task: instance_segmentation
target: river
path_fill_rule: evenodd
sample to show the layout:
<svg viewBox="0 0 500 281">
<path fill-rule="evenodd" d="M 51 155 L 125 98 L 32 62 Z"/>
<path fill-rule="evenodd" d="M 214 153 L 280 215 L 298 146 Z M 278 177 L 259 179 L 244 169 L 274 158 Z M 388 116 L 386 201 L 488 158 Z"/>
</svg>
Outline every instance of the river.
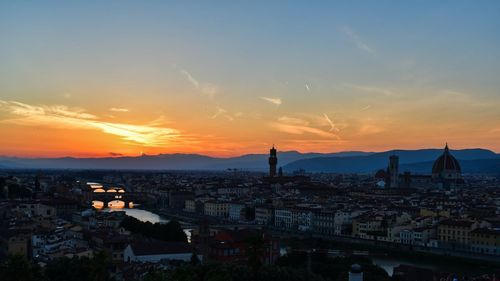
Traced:
<svg viewBox="0 0 500 281">
<path fill-rule="evenodd" d="M 171 221 L 155 213 L 146 210 L 135 208 L 124 208 L 120 209 L 114 208 L 106 208 L 99 211 L 107 212 L 124 211 L 126 215 L 133 217 L 143 222 L 160 223 L 164 224 L 165 223 L 169 223 L 167 222 Z M 183 229 L 186 235 L 189 242 L 191 241 L 191 230 L 193 229 Z"/>
<path fill-rule="evenodd" d="M 428 269 L 432 270 L 436 270 L 441 269 L 436 266 L 429 263 L 421 262 L 417 262 L 401 259 L 389 258 L 371 257 L 373 263 L 378 266 L 382 268 L 387 272 L 389 276 L 393 276 L 394 268 L 397 267 L 402 264 L 414 266 L 416 267 Z"/>
</svg>

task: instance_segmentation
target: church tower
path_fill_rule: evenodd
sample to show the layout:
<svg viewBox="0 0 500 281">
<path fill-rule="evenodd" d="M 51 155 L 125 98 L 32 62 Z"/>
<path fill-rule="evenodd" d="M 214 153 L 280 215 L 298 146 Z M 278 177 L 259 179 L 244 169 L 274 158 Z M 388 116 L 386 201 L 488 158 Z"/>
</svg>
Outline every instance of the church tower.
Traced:
<svg viewBox="0 0 500 281">
<path fill-rule="evenodd" d="M 270 150 L 269 165 L 269 176 L 271 177 L 275 177 L 276 175 L 276 169 L 278 161 L 277 156 L 277 152 L 274 146 L 273 144 L 273 146 Z"/>
<path fill-rule="evenodd" d="M 388 166 L 390 183 L 389 186 L 391 188 L 395 188 L 399 187 L 399 157 L 395 155 L 391 155 L 389 159 L 389 168 Z"/>
</svg>

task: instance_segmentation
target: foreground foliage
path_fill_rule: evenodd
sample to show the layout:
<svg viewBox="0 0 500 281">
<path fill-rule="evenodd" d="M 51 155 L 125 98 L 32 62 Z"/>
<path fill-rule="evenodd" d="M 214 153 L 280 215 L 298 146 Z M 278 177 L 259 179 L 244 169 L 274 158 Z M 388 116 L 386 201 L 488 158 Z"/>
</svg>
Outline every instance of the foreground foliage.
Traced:
<svg viewBox="0 0 500 281">
<path fill-rule="evenodd" d="M 303 254 L 294 254 L 280 259 L 276 265 L 272 266 L 261 266 L 256 268 L 254 263 L 250 261 L 246 264 L 216 263 L 209 263 L 197 266 L 189 265 L 182 266 L 170 271 L 153 271 L 148 273 L 144 278 L 145 281 L 193 281 L 197 280 L 210 281 L 298 281 L 306 280 L 315 281 L 342 281 L 347 280 L 349 269 L 354 262 L 362 265 L 364 273 L 364 280 L 369 281 L 390 281 L 391 279 L 383 269 L 372 264 L 369 259 L 359 258 L 330 258 L 318 256 L 313 257 L 311 263 L 310 271 L 308 270 L 307 259 Z"/>
<path fill-rule="evenodd" d="M 146 222 L 139 221 L 138 219 L 128 216 L 121 222 L 121 226 L 135 234 L 140 234 L 144 236 L 160 240 L 171 242 L 187 242 L 187 237 L 182 228 L 179 222 L 173 220 L 165 224 Z"/>
<path fill-rule="evenodd" d="M 30 262 L 23 257 L 19 256 L 14 256 L 10 257 L 0 265 L 0 280 L 5 281 L 90 281 L 106 281 L 111 280 L 109 272 L 110 266 L 110 261 L 104 253 L 98 253 L 92 258 L 61 258 L 51 261 L 43 269 L 39 266 Z"/>
</svg>

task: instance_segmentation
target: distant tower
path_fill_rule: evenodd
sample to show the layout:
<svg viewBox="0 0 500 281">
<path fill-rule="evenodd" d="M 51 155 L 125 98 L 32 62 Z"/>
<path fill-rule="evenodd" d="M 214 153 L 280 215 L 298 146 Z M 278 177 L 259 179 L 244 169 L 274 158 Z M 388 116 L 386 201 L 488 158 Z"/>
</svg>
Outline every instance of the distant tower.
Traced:
<svg viewBox="0 0 500 281">
<path fill-rule="evenodd" d="M 269 165 L 269 176 L 271 177 L 275 177 L 276 175 L 276 169 L 278 161 L 277 154 L 277 152 L 274 146 L 273 144 L 273 146 L 270 150 Z"/>
<path fill-rule="evenodd" d="M 389 187 L 391 188 L 395 188 L 399 187 L 399 157 L 395 155 L 391 155 L 389 159 L 389 169 L 388 167 L 389 172 L 389 176 L 390 182 Z"/>
<path fill-rule="evenodd" d="M 353 264 L 349 272 L 349 281 L 363 281 L 363 274 L 361 266 L 358 264 Z"/>
<path fill-rule="evenodd" d="M 41 187 L 39 179 L 40 175 L 41 174 L 37 174 L 37 177 L 36 175 L 34 184 L 35 188 L 35 191 L 41 191 Z"/>
</svg>

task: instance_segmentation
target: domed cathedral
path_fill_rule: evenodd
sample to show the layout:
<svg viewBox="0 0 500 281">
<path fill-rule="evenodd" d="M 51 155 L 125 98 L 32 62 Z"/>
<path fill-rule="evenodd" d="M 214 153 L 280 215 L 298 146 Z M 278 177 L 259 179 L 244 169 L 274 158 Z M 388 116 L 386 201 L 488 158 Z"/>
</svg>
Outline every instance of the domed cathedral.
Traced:
<svg viewBox="0 0 500 281">
<path fill-rule="evenodd" d="M 445 189 L 455 188 L 463 186 L 464 182 L 462 177 L 460 164 L 450 152 L 447 143 L 442 154 L 436 159 L 433 165 L 431 174 L 412 174 L 411 172 L 407 171 L 400 173 L 399 164 L 399 157 L 393 154 L 389 158 L 389 164 L 386 170 L 379 170 L 374 176 L 378 186 L 383 186 L 387 188 L 447 188 Z M 380 184 L 380 180 L 385 181 L 385 185 Z"/>
<path fill-rule="evenodd" d="M 446 188 L 451 188 L 456 187 L 463 184 L 463 180 L 461 172 L 461 168 L 459 163 L 456 159 L 450 152 L 447 143 L 446 145 L 443 154 L 434 162 L 432 170 L 432 177 L 433 181 L 441 187 Z"/>
</svg>

